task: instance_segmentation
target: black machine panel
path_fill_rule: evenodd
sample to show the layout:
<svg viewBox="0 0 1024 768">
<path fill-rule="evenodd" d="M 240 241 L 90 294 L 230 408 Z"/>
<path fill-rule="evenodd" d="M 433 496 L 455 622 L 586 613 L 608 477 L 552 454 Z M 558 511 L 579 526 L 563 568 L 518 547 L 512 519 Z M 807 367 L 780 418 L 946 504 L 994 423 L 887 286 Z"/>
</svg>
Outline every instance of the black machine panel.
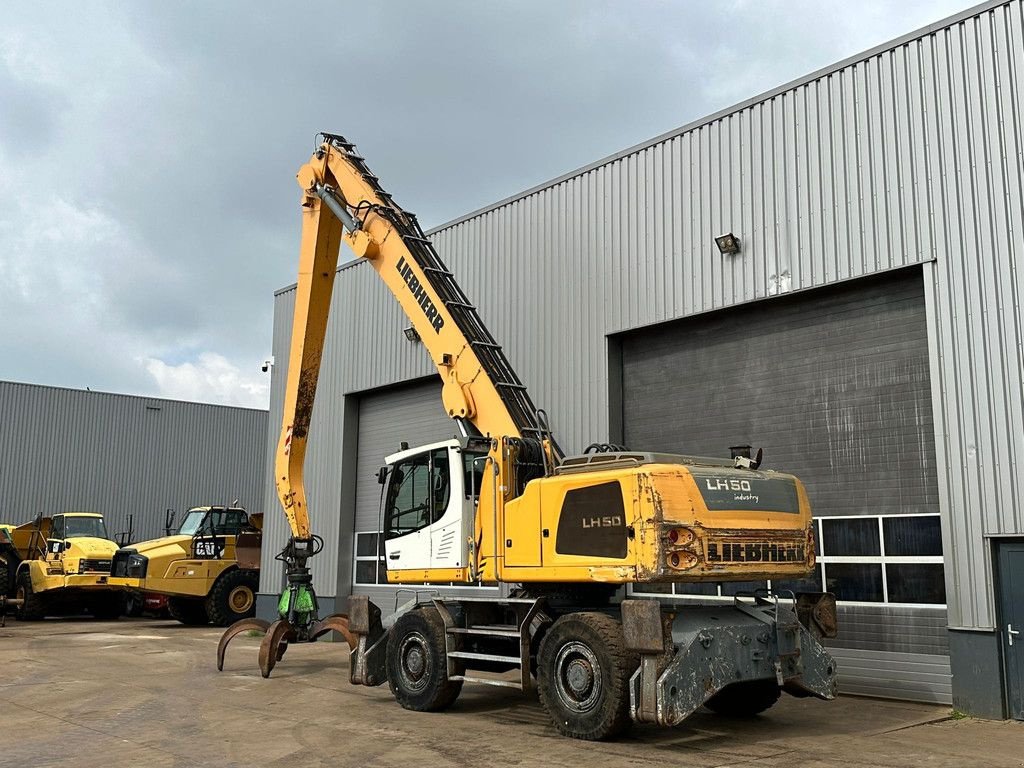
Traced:
<svg viewBox="0 0 1024 768">
<path fill-rule="evenodd" d="M 564 554 L 619 558 L 625 557 L 627 553 L 627 540 L 626 519 L 620 483 L 616 481 L 575 489 L 566 493 L 559 518 L 555 547 L 557 553 Z"/>
</svg>

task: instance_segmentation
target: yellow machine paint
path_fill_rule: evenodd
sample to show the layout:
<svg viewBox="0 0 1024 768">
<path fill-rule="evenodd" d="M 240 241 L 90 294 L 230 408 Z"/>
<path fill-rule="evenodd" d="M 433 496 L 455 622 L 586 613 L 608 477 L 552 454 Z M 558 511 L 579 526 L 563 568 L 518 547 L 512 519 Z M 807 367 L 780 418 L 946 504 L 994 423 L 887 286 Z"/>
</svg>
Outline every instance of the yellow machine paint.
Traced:
<svg viewBox="0 0 1024 768">
<path fill-rule="evenodd" d="M 262 514 L 250 514 L 240 507 L 201 506 L 186 512 L 178 533 L 119 549 L 114 557 L 111 583 L 135 593 L 152 593 L 168 596 L 171 616 L 186 624 L 228 624 L 254 614 L 260 557 Z"/>
<path fill-rule="evenodd" d="M 261 674 L 268 677 L 289 643 L 313 641 L 330 631 L 340 632 L 352 648 L 349 679 L 356 685 L 388 685 L 403 708 L 435 712 L 452 704 L 467 681 L 536 691 L 560 733 L 583 739 L 611 738 L 634 721 L 676 725 L 701 706 L 736 715 L 754 715 L 772 706 L 782 692 L 833 699 L 837 667 L 819 640 L 836 632 L 834 597 L 821 593 L 749 593 L 734 604 L 673 605 L 616 593 L 618 585 L 771 580 L 798 580 L 813 571 L 814 559 L 811 512 L 804 487 L 793 475 L 760 469 L 761 453 L 721 459 L 633 451 L 621 446 L 594 444 L 578 456 L 565 456 L 505 354 L 413 215 L 398 206 L 344 137 L 323 133 L 323 142 L 299 173 L 303 227 L 281 433 L 275 461 L 275 483 L 292 534 L 280 556 L 287 579 L 274 623 L 252 617 L 227 629 L 218 646 L 218 670 L 230 639 L 253 629 L 265 633 L 259 652 Z M 303 467 L 341 243 L 369 264 L 395 298 L 412 326 L 406 337 L 420 342 L 443 380 L 442 402 L 453 423 L 453 439 L 391 453 L 377 475 L 382 487 L 381 529 L 374 538 L 389 581 L 396 584 L 509 584 L 507 592 L 470 597 L 418 590 L 385 628 L 380 609 L 365 594 L 350 597 L 348 613 L 319 618 L 308 561 L 323 545 L 311 529 L 304 486 Z M 479 676 L 516 670 L 516 679 Z"/>
<path fill-rule="evenodd" d="M 0 588 L 20 602 L 17 615 L 24 620 L 38 619 L 52 613 L 87 609 L 99 618 L 116 618 L 121 612 L 123 591 L 111 583 L 109 576 L 112 557 L 118 546 L 108 536 L 102 514 L 86 512 L 65 512 L 49 516 L 41 516 L 26 525 L 0 525 Z"/>
<path fill-rule="evenodd" d="M 425 267 L 414 218 L 398 207 L 344 144 L 326 141 L 296 176 L 302 195 L 303 224 L 299 274 L 284 407 L 284 422 L 276 460 L 277 491 L 296 539 L 308 538 L 310 531 L 303 480 L 304 456 L 339 251 L 342 241 L 371 265 L 401 306 L 443 379 L 442 400 L 448 415 L 490 439 L 488 479 L 481 483 L 473 546 L 473 562 L 456 569 L 402 569 L 388 562 L 389 583 L 454 582 L 601 582 L 606 583 L 740 580 L 805 576 L 814 565 L 810 507 L 801 483 L 790 475 L 734 469 L 733 461 L 652 463 L 644 458 L 623 458 L 597 474 L 591 460 L 568 467 L 519 380 L 500 381 L 482 360 L 496 345 L 488 335 L 483 342 L 468 336 L 474 321 L 455 316 L 465 297 L 441 296 L 447 284 L 436 276 L 444 269 Z M 618 526 L 627 550 L 615 557 L 562 553 L 554 543 L 560 512 L 569 491 L 611 482 L 621 486 L 623 512 Z M 797 502 L 787 513 L 762 503 L 749 504 L 742 483 L 763 483 L 769 476 L 791 486 Z M 737 481 L 735 508 L 720 504 L 711 514 L 693 476 L 698 467 L 711 468 L 713 483 Z M 527 437 L 541 444 L 542 476 L 523 483 L 521 455 Z M 732 558 L 734 544 L 770 554 L 782 546 L 791 559 L 749 561 Z M 668 541 L 669 531 L 682 527 L 692 540 L 684 545 Z M 525 403 L 530 412 L 525 417 L 514 410 Z M 509 394 L 513 387 L 523 392 L 518 401 Z"/>
</svg>

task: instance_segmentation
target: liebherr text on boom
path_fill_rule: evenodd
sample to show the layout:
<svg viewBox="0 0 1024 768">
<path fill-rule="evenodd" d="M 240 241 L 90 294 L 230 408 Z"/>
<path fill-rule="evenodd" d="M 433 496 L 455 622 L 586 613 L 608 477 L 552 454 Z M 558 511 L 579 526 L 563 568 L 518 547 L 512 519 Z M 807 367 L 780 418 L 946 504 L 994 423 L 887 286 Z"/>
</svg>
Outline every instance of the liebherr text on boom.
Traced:
<svg viewBox="0 0 1024 768">
<path fill-rule="evenodd" d="M 781 691 L 830 699 L 835 695 L 835 664 L 818 640 L 835 633 L 835 602 L 830 594 L 750 594 L 730 604 L 664 606 L 653 600 L 619 599 L 621 584 L 801 578 L 814 567 L 811 510 L 802 484 L 791 475 L 759 469 L 760 460 L 728 460 L 633 451 L 600 444 L 577 456 L 565 456 L 505 355 L 413 216 L 397 206 L 344 137 L 323 133 L 323 142 L 297 176 L 302 193 L 302 246 L 281 435 L 275 465 L 277 490 L 293 534 L 282 554 L 288 576 L 275 624 L 239 622 L 221 638 L 219 666 L 230 638 L 253 627 L 267 629 L 259 657 L 267 676 L 289 642 L 310 640 L 335 628 L 351 643 L 351 681 L 374 686 L 387 680 L 398 701 L 408 709 L 437 710 L 452 703 L 465 681 L 538 689 L 541 701 L 562 733 L 588 739 L 612 737 L 634 721 L 676 724 L 702 705 L 734 713 L 757 713 L 774 703 Z M 442 377 L 443 406 L 458 428 L 453 439 L 392 454 L 379 474 L 383 488 L 382 549 L 389 583 L 496 583 L 517 585 L 506 598 L 443 598 L 409 602 L 384 626 L 379 609 L 363 596 L 351 597 L 349 614 L 319 619 L 307 560 L 322 546 L 311 530 L 303 481 L 303 466 L 340 246 L 344 242 L 374 269 L 400 304 Z"/>
</svg>

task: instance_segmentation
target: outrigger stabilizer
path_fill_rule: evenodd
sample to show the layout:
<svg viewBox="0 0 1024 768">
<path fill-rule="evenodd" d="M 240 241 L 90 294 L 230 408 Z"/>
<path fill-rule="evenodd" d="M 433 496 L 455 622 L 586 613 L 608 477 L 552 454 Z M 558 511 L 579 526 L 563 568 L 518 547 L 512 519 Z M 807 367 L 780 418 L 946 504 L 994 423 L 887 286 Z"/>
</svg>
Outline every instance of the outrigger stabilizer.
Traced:
<svg viewBox="0 0 1024 768">
<path fill-rule="evenodd" d="M 322 550 L 323 544 L 321 537 L 313 536 L 309 538 L 291 538 L 284 549 L 276 558 L 286 564 L 287 585 L 280 596 L 278 604 L 278 619 L 272 623 L 258 618 L 243 619 L 230 626 L 220 639 L 217 652 L 217 669 L 222 672 L 226 649 L 232 639 L 243 632 L 256 631 L 265 633 L 259 652 L 259 666 L 263 677 L 267 679 L 276 664 L 283 656 L 289 644 L 314 642 L 331 631 L 335 631 L 342 635 L 354 652 L 359 645 L 357 637 L 351 630 L 348 615 L 336 613 L 319 620 L 317 599 L 312 583 L 312 577 L 307 563 L 310 558 Z"/>
</svg>

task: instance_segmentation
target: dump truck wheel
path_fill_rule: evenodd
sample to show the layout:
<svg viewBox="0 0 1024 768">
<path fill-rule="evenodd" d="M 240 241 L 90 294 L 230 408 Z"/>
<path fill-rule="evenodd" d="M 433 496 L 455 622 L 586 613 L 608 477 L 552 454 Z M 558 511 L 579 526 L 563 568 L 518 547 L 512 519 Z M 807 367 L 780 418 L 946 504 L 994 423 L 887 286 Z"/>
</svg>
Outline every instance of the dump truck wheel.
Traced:
<svg viewBox="0 0 1024 768">
<path fill-rule="evenodd" d="M 30 573 L 26 570 L 19 575 L 15 597 L 24 601 L 16 612 L 16 617 L 22 621 L 34 621 L 44 619 L 46 610 L 44 598 L 33 591 Z"/>
<path fill-rule="evenodd" d="M 0 596 L 7 597 L 11 596 L 11 587 L 9 579 L 10 577 L 8 567 L 6 562 L 0 559 Z"/>
<path fill-rule="evenodd" d="M 125 612 L 126 605 L 125 598 L 119 593 L 99 596 L 94 598 L 90 606 L 90 611 L 94 618 L 101 620 L 116 620 L 122 616 Z"/>
<path fill-rule="evenodd" d="M 448 681 L 444 623 L 435 609 L 418 608 L 401 616 L 392 628 L 388 637 L 386 659 L 389 686 L 398 703 L 405 709 L 417 711 L 440 711 L 451 705 L 457 698 L 462 688 L 462 681 Z"/>
<path fill-rule="evenodd" d="M 639 664 L 638 656 L 626 648 L 621 622 L 601 613 L 580 612 L 562 616 L 551 627 L 541 642 L 538 658 L 538 691 L 540 700 L 560 733 L 570 737 L 588 740 L 608 739 L 625 732 L 631 726 L 629 681 Z"/>
<path fill-rule="evenodd" d="M 731 684 L 716 694 L 705 703 L 706 707 L 719 714 L 732 717 L 751 717 L 765 711 L 775 704 L 780 697 L 781 691 L 775 680 L 761 680 L 751 682 Z"/>
<path fill-rule="evenodd" d="M 168 599 L 168 610 L 172 618 L 186 625 L 195 626 L 208 624 L 209 621 L 203 599 L 173 597 Z"/>
<path fill-rule="evenodd" d="M 239 620 L 255 616 L 255 596 L 258 589 L 258 574 L 254 571 L 233 569 L 222 574 L 215 583 L 206 599 L 206 613 L 213 624 L 219 626 L 229 626 Z"/>
</svg>

